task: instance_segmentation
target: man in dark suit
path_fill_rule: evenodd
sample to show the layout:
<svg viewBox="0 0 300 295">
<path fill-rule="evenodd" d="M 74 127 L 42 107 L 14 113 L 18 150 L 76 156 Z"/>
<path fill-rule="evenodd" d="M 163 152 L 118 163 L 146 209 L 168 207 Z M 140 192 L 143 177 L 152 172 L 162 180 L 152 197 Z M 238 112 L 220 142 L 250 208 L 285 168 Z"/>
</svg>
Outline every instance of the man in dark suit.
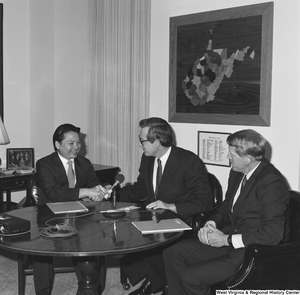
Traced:
<svg viewBox="0 0 300 295">
<path fill-rule="evenodd" d="M 198 239 L 183 240 L 163 252 L 169 290 L 171 295 L 199 295 L 210 294 L 210 286 L 226 279 L 233 275 L 239 268 L 243 260 L 244 252 L 247 245 L 254 243 L 269 245 L 276 245 L 287 237 L 289 229 L 285 215 L 287 211 L 289 199 L 289 192 L 282 175 L 265 157 L 266 147 L 266 140 L 259 134 L 253 130 L 243 130 L 230 135 L 227 139 L 229 150 L 228 158 L 230 159 L 232 166 L 229 177 L 227 193 L 223 202 L 216 212 L 212 215 L 198 234 Z"/>
<path fill-rule="evenodd" d="M 208 181 L 206 168 L 201 160 L 198 156 L 191 152 L 175 146 L 174 145 L 173 131 L 168 123 L 164 120 L 160 118 L 150 118 L 139 121 L 140 130 L 139 139 L 144 153 L 142 157 L 137 180 L 131 187 L 124 187 L 119 191 L 120 200 L 133 201 L 144 201 L 146 208 L 150 210 L 163 209 L 171 210 L 177 213 L 186 220 L 189 221 L 194 214 L 209 211 L 212 207 L 212 203 L 213 199 L 211 189 Z M 131 295 L 144 294 L 150 294 L 163 289 L 166 283 L 166 279 L 163 262 L 161 248 L 125 256 L 121 261 L 131 284 L 135 284 L 145 277 L 146 278 L 140 288 L 130 293 Z"/>
<path fill-rule="evenodd" d="M 90 161 L 84 157 L 78 154 L 80 147 L 80 142 L 75 143 L 79 138 L 79 134 L 73 131 L 66 133 L 66 138 L 60 142 L 55 140 L 57 147 L 55 152 L 37 161 L 36 165 L 37 169 L 39 186 L 44 193 L 39 197 L 38 204 L 40 205 L 51 202 L 70 201 L 76 201 L 87 197 L 94 201 L 101 201 L 105 193 L 106 189 L 101 186 L 99 178 L 96 175 L 93 167 Z M 76 181 L 74 187 L 70 187 L 67 176 L 68 164 L 67 165 L 68 160 L 72 160 L 72 168 L 76 176 Z M 63 147 L 65 142 L 74 142 L 71 144 L 77 147 L 72 147 L 73 151 L 70 156 L 63 152 L 64 148 Z"/>
<path fill-rule="evenodd" d="M 37 179 L 38 185 L 43 193 L 39 194 L 38 204 L 40 205 L 51 202 L 72 201 L 80 200 L 84 198 L 88 198 L 94 201 L 101 201 L 108 190 L 101 186 L 99 178 L 95 174 L 93 167 L 90 161 L 84 157 L 78 154 L 81 146 L 80 136 L 80 128 L 70 124 L 63 124 L 56 129 L 53 135 L 53 144 L 55 152 L 37 161 L 36 167 L 37 169 Z M 33 258 L 35 291 L 38 295 L 51 294 L 53 281 L 52 257 L 35 256 Z M 77 276 L 80 281 L 80 274 L 77 269 Z M 76 258 L 74 262 L 76 266 Z"/>
</svg>

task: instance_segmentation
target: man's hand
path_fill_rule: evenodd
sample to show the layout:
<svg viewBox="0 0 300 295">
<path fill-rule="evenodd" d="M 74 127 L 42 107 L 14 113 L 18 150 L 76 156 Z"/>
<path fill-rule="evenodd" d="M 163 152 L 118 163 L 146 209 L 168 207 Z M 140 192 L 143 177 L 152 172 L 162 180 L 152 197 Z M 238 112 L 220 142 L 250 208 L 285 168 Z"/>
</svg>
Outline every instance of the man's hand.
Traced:
<svg viewBox="0 0 300 295">
<path fill-rule="evenodd" d="M 201 243 L 202 242 L 204 244 L 210 245 L 209 238 L 209 236 L 208 235 L 213 233 L 213 230 L 217 228 L 216 227 L 210 224 L 206 224 L 204 227 L 200 228 L 199 232 L 198 233 L 198 237 Z"/>
<path fill-rule="evenodd" d="M 105 199 L 108 199 L 106 200 L 110 199 L 111 195 L 111 193 L 108 193 L 110 188 L 111 188 L 111 185 L 109 184 L 104 187 L 100 185 L 97 186 L 100 190 L 104 192 L 102 197 L 104 198 L 105 195 L 107 195 Z"/>
<path fill-rule="evenodd" d="M 102 201 L 104 197 L 104 196 L 107 192 L 109 190 L 105 188 L 100 185 L 99 185 L 92 188 L 84 188 L 80 189 L 79 194 L 79 199 L 86 197 L 90 198 L 93 201 Z"/>
<path fill-rule="evenodd" d="M 176 207 L 174 203 L 170 204 L 163 202 L 159 200 L 156 201 L 151 203 L 146 206 L 147 209 L 167 209 L 172 211 L 176 213 L 177 213 Z"/>
<path fill-rule="evenodd" d="M 93 201 L 101 201 L 103 200 L 104 192 L 99 188 L 101 187 L 97 186 L 95 187 L 87 189 L 89 190 L 89 198 Z"/>
<path fill-rule="evenodd" d="M 205 244 L 215 247 L 219 247 L 228 246 L 227 239 L 228 235 L 226 235 L 211 224 L 208 224 L 199 230 L 198 235 L 200 241 Z"/>
</svg>

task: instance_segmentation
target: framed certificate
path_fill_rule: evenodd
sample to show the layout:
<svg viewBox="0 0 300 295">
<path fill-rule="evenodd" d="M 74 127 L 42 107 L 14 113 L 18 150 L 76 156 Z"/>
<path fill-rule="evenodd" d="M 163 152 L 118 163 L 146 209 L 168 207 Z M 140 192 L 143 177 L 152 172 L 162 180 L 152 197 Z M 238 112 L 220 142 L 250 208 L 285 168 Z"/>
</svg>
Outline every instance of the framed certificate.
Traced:
<svg viewBox="0 0 300 295">
<path fill-rule="evenodd" d="M 226 140 L 230 133 L 222 133 L 214 132 L 198 131 L 198 155 L 202 160 L 206 164 L 221 166 L 230 167 L 230 161 L 227 157 L 228 153 L 228 145 Z"/>
</svg>

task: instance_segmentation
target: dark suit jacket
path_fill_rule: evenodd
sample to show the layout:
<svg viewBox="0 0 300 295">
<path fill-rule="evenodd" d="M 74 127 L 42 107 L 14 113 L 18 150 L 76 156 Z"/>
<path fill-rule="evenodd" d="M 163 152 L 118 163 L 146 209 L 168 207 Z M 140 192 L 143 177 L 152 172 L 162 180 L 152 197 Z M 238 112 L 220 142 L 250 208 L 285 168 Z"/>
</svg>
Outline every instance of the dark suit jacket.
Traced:
<svg viewBox="0 0 300 295">
<path fill-rule="evenodd" d="M 145 200 L 146 205 L 158 199 L 167 203 L 175 203 L 178 214 L 185 218 L 189 217 L 196 213 L 209 211 L 212 208 L 213 200 L 212 192 L 208 181 L 206 168 L 201 159 L 192 152 L 173 146 L 171 152 L 165 166 L 156 199 L 154 194 L 153 183 L 153 170 L 155 157 L 148 157 L 144 155 L 142 157 L 137 180 L 131 187 L 123 187 L 119 192 L 120 200 L 125 201 L 136 201 Z"/>
<path fill-rule="evenodd" d="M 55 152 L 37 161 L 36 165 L 38 177 L 37 176 L 38 185 L 44 193 L 40 196 L 38 201 L 39 205 L 50 202 L 71 201 L 78 200 L 79 192 L 79 188 L 91 188 L 95 186 L 100 184 L 100 180 L 96 175 L 94 171 L 93 167 L 90 161 L 84 157 L 79 155 L 74 159 L 75 167 L 76 179 L 76 183 L 75 188 L 69 188 L 68 180 L 65 169 L 56 151 Z"/>
<path fill-rule="evenodd" d="M 285 217 L 288 209 L 289 195 L 289 190 L 281 174 L 269 161 L 264 159 L 247 182 L 236 202 L 233 208 L 233 213 L 230 212 L 234 197 L 243 176 L 244 174 L 231 170 L 228 183 L 228 189 L 224 201 L 216 213 L 210 219 L 215 221 L 218 229 L 227 234 L 242 234 L 242 239 L 245 246 L 249 244 L 254 243 L 269 245 L 276 245 L 287 236 L 289 231 L 287 219 Z"/>
</svg>

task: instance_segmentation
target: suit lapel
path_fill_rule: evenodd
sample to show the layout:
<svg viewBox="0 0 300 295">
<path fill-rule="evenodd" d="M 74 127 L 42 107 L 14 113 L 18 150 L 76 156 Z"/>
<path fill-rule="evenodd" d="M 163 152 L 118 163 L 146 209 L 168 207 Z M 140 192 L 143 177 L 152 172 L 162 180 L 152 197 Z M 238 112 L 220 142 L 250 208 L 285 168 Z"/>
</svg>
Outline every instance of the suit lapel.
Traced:
<svg viewBox="0 0 300 295">
<path fill-rule="evenodd" d="M 228 209 L 228 215 L 230 220 L 233 227 L 235 227 L 235 224 L 234 217 L 231 210 L 233 205 L 233 201 L 239 187 L 239 185 L 243 177 L 243 174 L 241 173 L 237 173 L 236 176 L 233 176 L 232 183 L 233 183 L 232 186 L 231 192 L 228 193 L 230 193 L 230 197 Z M 236 173 L 235 171 L 234 173 Z"/>
<path fill-rule="evenodd" d="M 153 183 L 153 175 L 154 169 L 155 157 L 148 157 L 149 159 L 149 165 L 147 167 L 147 176 L 146 183 L 149 183 L 150 191 L 153 199 L 155 199 Z"/>
<path fill-rule="evenodd" d="M 68 181 L 65 169 L 62 162 L 59 157 L 56 151 L 54 154 L 53 152 L 53 160 L 54 166 L 58 167 L 57 168 L 56 170 L 57 178 L 63 180 L 63 182 L 67 182 L 68 184 Z"/>
<path fill-rule="evenodd" d="M 234 181 L 234 183 L 231 194 L 229 195 L 231 196 L 228 209 L 230 214 L 231 214 L 231 209 L 233 205 L 234 198 L 236 194 L 239 187 L 241 181 L 243 177 L 243 174 L 241 173 L 239 173 Z"/>
<path fill-rule="evenodd" d="M 265 166 L 264 162 L 261 162 L 260 164 L 248 180 L 237 200 L 234 206 L 234 210 L 239 210 L 239 208 L 243 203 L 243 202 L 254 185 L 257 181 L 256 180 L 264 166 Z"/>
<path fill-rule="evenodd" d="M 74 160 L 75 167 L 76 181 L 75 187 L 78 188 L 82 187 L 82 183 L 81 185 L 80 180 L 85 179 L 82 174 L 83 172 L 81 168 L 81 164 L 77 157 Z"/>
</svg>

